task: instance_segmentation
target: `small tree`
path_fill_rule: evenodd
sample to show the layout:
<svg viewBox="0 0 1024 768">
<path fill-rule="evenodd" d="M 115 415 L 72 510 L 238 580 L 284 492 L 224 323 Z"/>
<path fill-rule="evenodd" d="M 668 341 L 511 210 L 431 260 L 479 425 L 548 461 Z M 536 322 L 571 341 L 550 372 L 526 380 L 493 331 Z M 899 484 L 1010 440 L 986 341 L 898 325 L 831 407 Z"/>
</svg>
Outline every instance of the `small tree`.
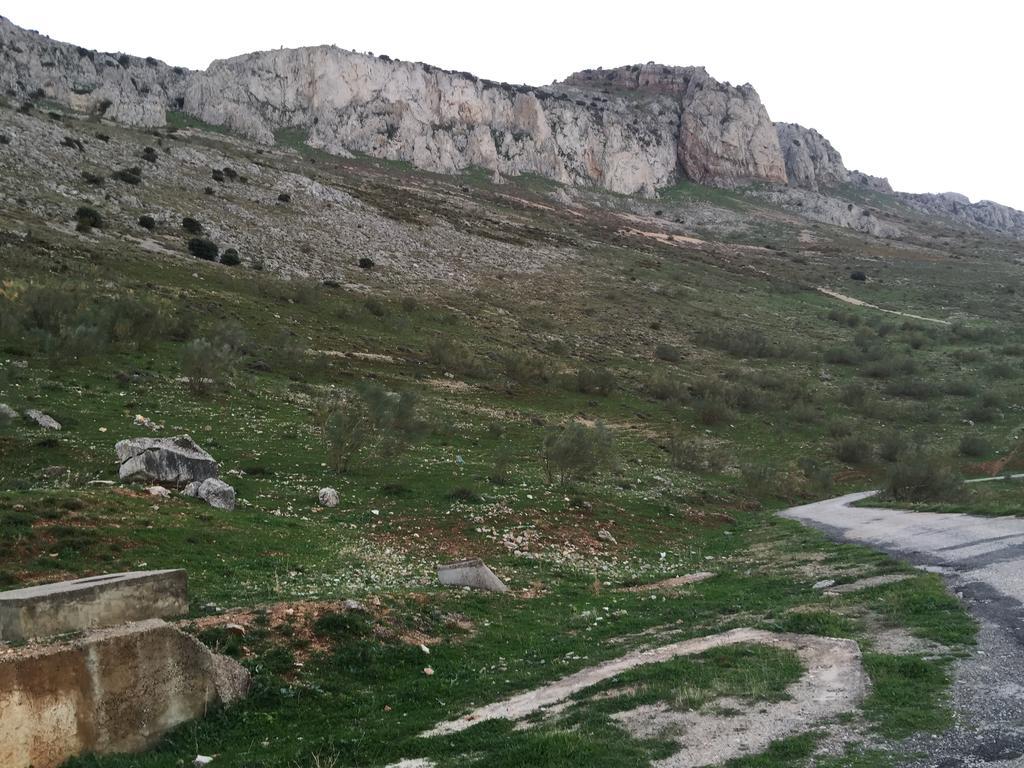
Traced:
<svg viewBox="0 0 1024 768">
<path fill-rule="evenodd" d="M 150 231 L 154 230 L 156 227 L 156 223 L 155 219 L 151 216 L 147 215 L 141 215 L 138 220 L 138 225 L 143 228 Z"/>
<path fill-rule="evenodd" d="M 183 350 L 182 359 L 182 371 L 188 387 L 195 394 L 206 394 L 219 385 L 225 384 L 230 377 L 235 361 L 235 354 L 229 346 L 214 343 L 204 338 L 198 338 L 188 343 Z"/>
<path fill-rule="evenodd" d="M 542 448 L 542 456 L 549 482 L 557 481 L 562 484 L 588 476 L 613 465 L 613 438 L 608 429 L 600 423 L 593 427 L 574 421 L 563 429 L 550 432 L 545 438 Z"/>
<path fill-rule="evenodd" d="M 198 235 L 202 233 L 203 229 L 201 223 L 193 217 L 184 217 L 182 220 L 182 228 L 190 234 Z"/>
<path fill-rule="evenodd" d="M 222 254 L 220 259 L 221 263 L 227 266 L 236 266 L 240 264 L 241 260 L 237 250 L 233 248 L 227 248 Z"/>
<path fill-rule="evenodd" d="M 103 227 L 104 223 L 102 216 L 97 210 L 88 206 L 81 206 L 76 210 L 75 217 L 78 223 L 77 230 L 87 232 L 91 229 L 95 228 L 99 229 Z"/>
<path fill-rule="evenodd" d="M 218 254 L 218 246 L 210 240 L 205 238 L 196 237 L 190 239 L 188 243 L 188 249 L 191 254 L 197 258 L 209 261 L 216 261 Z"/>
</svg>

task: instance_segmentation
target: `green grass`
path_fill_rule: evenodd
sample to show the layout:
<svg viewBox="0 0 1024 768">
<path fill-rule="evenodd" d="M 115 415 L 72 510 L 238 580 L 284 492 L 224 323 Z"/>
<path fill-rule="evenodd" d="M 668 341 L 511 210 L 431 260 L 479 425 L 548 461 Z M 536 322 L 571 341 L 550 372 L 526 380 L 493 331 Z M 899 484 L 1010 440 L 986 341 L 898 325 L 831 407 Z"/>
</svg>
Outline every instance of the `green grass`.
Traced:
<svg viewBox="0 0 1024 768">
<path fill-rule="evenodd" d="M 944 664 L 914 656 L 894 656 L 867 652 L 862 659 L 872 681 L 872 691 L 864 706 L 865 715 L 874 722 L 876 731 L 889 738 L 900 739 L 920 731 L 939 732 L 952 725 L 952 713 L 948 705 L 945 692 L 949 684 L 949 676 Z"/>
<path fill-rule="evenodd" d="M 823 574 L 874 575 L 903 569 L 883 554 L 834 542 L 771 513 L 790 503 L 878 485 L 888 465 L 878 449 L 890 432 L 923 441 L 970 469 L 958 452 L 966 410 L 991 393 L 994 420 L 971 427 L 1001 453 L 1010 449 L 1022 398 L 1019 379 L 991 369 L 1020 331 L 1020 296 L 1000 292 L 1014 274 L 998 243 L 970 241 L 970 270 L 954 260 L 914 259 L 880 241 L 869 244 L 882 278 L 862 287 L 845 276 L 869 246 L 853 235 L 811 226 L 823 241 L 803 264 L 795 259 L 800 231 L 744 195 L 682 183 L 655 201 L 634 201 L 585 189 L 580 195 L 603 202 L 577 216 L 508 199 L 550 193 L 552 182 L 523 176 L 497 189 L 476 169 L 460 179 L 422 173 L 404 164 L 335 158 L 307 147 L 301 130 L 279 132 L 276 143 L 301 153 L 253 150 L 215 136 L 178 137 L 209 157 L 195 175 L 168 181 L 176 146 L 137 190 L 147 208 L 194 216 L 231 237 L 257 225 L 271 256 L 297 257 L 308 244 L 337 285 L 190 260 L 175 225 L 152 234 L 171 254 L 144 253 L 132 246 L 136 216 L 105 204 L 106 232 L 88 240 L 51 225 L 70 220 L 77 204 L 15 167 L 0 183 L 5 194 L 31 196 L 34 206 L 0 210 L 0 402 L 48 411 L 65 427 L 46 435 L 20 419 L 0 426 L 0 586 L 12 586 L 118 570 L 183 566 L 189 571 L 193 620 L 210 604 L 257 611 L 244 642 L 217 629 L 189 630 L 251 667 L 257 682 L 248 701 L 178 730 L 145 756 L 79 758 L 78 768 L 169 768 L 211 752 L 225 768 L 285 768 L 333 758 L 338 766 L 375 766 L 428 753 L 447 766 L 467 753 L 497 765 L 645 765 L 672 752 L 670 743 L 628 739 L 606 719 L 617 707 L 656 701 L 712 706 L 722 694 L 769 703 L 800 673 L 793 657 L 761 648 L 730 649 L 630 672 L 604 687 L 638 686 L 630 697 L 576 702 L 569 717 L 521 733 L 507 723 L 487 723 L 451 739 L 420 740 L 416 734 L 439 721 L 654 642 L 668 642 L 743 626 L 856 639 L 869 648 L 867 615 L 961 651 L 973 640 L 973 623 L 933 575 L 825 602 L 811 586 Z M 166 425 L 161 434 L 189 433 L 219 460 L 241 503 L 232 513 L 176 496 L 166 500 L 89 483 L 116 479 L 113 442 L 149 431 L 132 423 L 138 413 Z M 316 414 L 322 401 L 345 396 L 367 381 L 418 395 L 417 413 L 429 426 L 401 451 L 362 450 L 344 475 L 331 470 Z M 867 712 L 893 736 L 941 724 L 947 668 L 938 660 L 900 662 L 872 654 L 868 668 L 877 684 Z M 615 466 L 565 484 L 548 482 L 540 454 L 546 434 L 574 417 L 607 424 L 615 436 Z M 729 247 L 713 253 L 622 235 L 623 211 L 669 222 L 709 203 L 751 215 L 742 233 L 707 232 Z M 349 214 L 295 194 L 289 206 L 275 206 L 277 177 L 297 172 L 358 201 L 361 232 L 385 254 L 404 247 L 391 268 L 357 269 L 351 243 L 336 236 L 330 221 Z M 229 377 L 199 397 L 179 381 L 184 344 L 201 336 L 235 348 Z M 434 581 L 438 561 L 481 555 L 513 589 L 505 597 L 441 590 Z M 967 319 L 966 329 L 931 327 L 840 304 L 809 288 L 833 284 L 868 301 L 927 314 L 937 305 Z M 272 622 L 273 603 L 349 599 L 380 602 L 369 613 Z M 799 734 L 735 765 L 788 766 L 806 763 L 817 735 Z M 673 433 L 715 448 L 722 461 L 709 468 L 673 465 L 669 451 Z M 125 296 L 152 306 L 159 320 L 149 333 L 111 322 Z M 54 324 L 32 296 L 34 285 L 77 297 L 75 310 Z M 677 591 L 621 592 L 617 589 L 705 570 L 716 578 Z M 250 164 L 261 171 L 204 197 L 210 168 Z M 853 465 L 836 456 L 842 424 L 866 438 L 872 455 Z M 879 361 L 910 367 L 935 393 L 892 387 Z M 605 369 L 614 385 L 605 395 L 571 385 L 578 370 Z M 977 508 L 1005 509 L 1007 485 L 978 490 Z M 134 156 L 152 135 L 118 129 L 115 140 Z M 676 398 L 656 399 L 650 385 L 664 375 L 678 381 Z M 316 507 L 317 489 L 337 487 L 343 501 L 331 511 Z M 704 424 L 706 400 L 722 401 L 725 417 Z M 96 326 L 100 340 L 90 349 L 72 329 Z M 221 131 L 171 113 L 171 126 Z M 900 681 L 911 684 L 919 716 L 899 694 Z M 825 766 L 872 764 L 855 753 Z M 657 359 L 659 344 L 680 351 L 676 362 Z M 452 339 L 456 353 L 437 355 L 437 339 Z M 846 362 L 827 362 L 825 353 L 853 349 Z M 527 540 L 526 555 L 514 555 L 504 542 Z M 438 277 L 408 271 L 414 265 L 438 266 Z M 775 250 L 741 248 L 770 241 Z"/>
<path fill-rule="evenodd" d="M 882 499 L 873 501 L 874 506 L 908 509 L 926 512 L 966 514 L 983 517 L 1024 516 L 1024 479 L 1009 479 L 965 484 L 961 498 L 952 501 L 930 502 L 898 502 Z M 861 505 L 872 506 L 872 499 L 867 499 Z"/>
</svg>

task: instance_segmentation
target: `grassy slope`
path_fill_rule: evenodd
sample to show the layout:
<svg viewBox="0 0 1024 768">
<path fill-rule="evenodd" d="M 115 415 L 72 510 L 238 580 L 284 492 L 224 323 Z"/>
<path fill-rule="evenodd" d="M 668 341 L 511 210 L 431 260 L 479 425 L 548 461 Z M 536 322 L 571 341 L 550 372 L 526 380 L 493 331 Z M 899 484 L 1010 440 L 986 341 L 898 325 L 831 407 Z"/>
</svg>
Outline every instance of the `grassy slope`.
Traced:
<svg viewBox="0 0 1024 768">
<path fill-rule="evenodd" d="M 451 208 L 457 182 L 361 159 L 327 170 L 322 154 L 264 156 L 267 167 L 307 171 L 337 185 L 403 226 L 456 227 L 489 241 L 519 238 L 525 251 L 550 242 L 567 257 L 535 272 L 476 268 L 471 288 L 437 281 L 419 287 L 355 272 L 364 287 L 335 288 L 181 258 L 141 253 L 112 232 L 85 239 L 51 228 L 17 207 L 2 211 L 5 311 L 14 316 L 32 285 L 73 286 L 92 302 L 128 295 L 157 304 L 167 318 L 192 317 L 192 336 L 231 336 L 241 358 L 230 384 L 200 398 L 178 382 L 183 342 L 166 337 L 123 341 L 92 355 L 45 351 L 44 338 L 6 323 L 0 401 L 49 411 L 66 427 L 52 436 L 19 422 L 0 428 L 0 578 L 10 585 L 142 566 L 188 568 L 197 623 L 208 603 L 223 607 L 358 597 L 373 607 L 366 621 L 258 620 L 242 642 L 196 624 L 205 639 L 243 656 L 258 674 L 255 696 L 241 706 L 180 730 L 151 755 L 127 758 L 82 758 L 77 765 L 172 766 L 201 750 L 227 766 L 308 764 L 314 754 L 342 765 L 381 765 L 404 756 L 472 754 L 502 765 L 572 765 L 584 754 L 600 765 L 641 764 L 666 752 L 666 744 L 632 740 L 608 725 L 600 708 L 581 707 L 576 731 L 555 722 L 524 733 L 496 724 L 424 745 L 414 734 L 442 718 L 625 651 L 644 629 L 667 626 L 677 638 L 744 625 L 854 637 L 870 648 L 869 615 L 953 646 L 971 642 L 972 627 L 932 575 L 829 603 L 808 587 L 821 576 L 891 572 L 897 564 L 859 548 L 836 546 L 769 513 L 784 502 L 877 482 L 886 468 L 876 449 L 890 433 L 916 435 L 953 456 L 967 410 L 985 405 L 987 419 L 970 428 L 1006 452 L 1019 419 L 1021 362 L 1007 343 L 1019 331 L 1004 290 L 1015 269 L 997 254 L 978 257 L 968 270 L 948 256 L 906 258 L 906 249 L 829 233 L 829 243 L 794 260 L 795 232 L 767 213 L 766 233 L 779 232 L 778 251 L 723 248 L 714 252 L 619 235 L 621 222 L 599 210 L 579 219 L 506 199 L 544 202 L 531 183 L 499 189 L 467 176 L 486 208 L 481 215 Z M 86 483 L 116 477 L 112 442 L 147 430 L 131 425 L 138 412 L 166 425 L 163 434 L 190 433 L 222 462 L 243 503 L 231 514 L 182 498 L 163 500 Z M 364 455 L 344 477 L 330 471 L 313 414 L 318 401 L 367 380 L 417 392 L 430 431 L 407 451 L 393 456 Z M 868 663 L 878 686 L 865 712 L 889 736 L 942 725 L 943 662 L 875 656 Z M 665 701 L 705 688 L 751 696 L 769 695 L 788 679 L 790 659 L 738 650 L 671 667 L 672 680 L 640 681 L 642 694 Z M 538 456 L 547 429 L 573 417 L 605 420 L 616 434 L 618 468 L 565 488 L 547 483 Z M 839 282 L 866 249 L 880 279 L 841 289 L 879 305 L 966 319 L 966 330 L 929 326 L 841 305 L 806 288 Z M 440 591 L 431 576 L 438 560 L 482 555 L 515 590 L 511 598 Z M 725 453 L 721 468 L 684 469 L 668 461 L 671 432 Z M 707 568 L 720 576 L 679 593 L 625 593 L 612 590 Z M 577 392 L 558 379 L 581 368 L 609 369 L 618 385 L 609 395 Z M 801 765 L 816 739 L 792 739 L 746 765 Z M 463 367 L 441 364 L 428 350 L 438 338 L 455 339 L 474 360 Z M 517 380 L 504 360 L 515 351 L 543 363 L 548 379 Z M 143 191 L 189 212 L 208 203 L 162 187 Z M 717 197 L 680 190 L 649 208 L 718 202 Z M 316 489 L 337 486 L 343 502 L 333 511 L 316 508 Z M 189 140 L 230 156 L 238 147 L 206 134 Z M 499 457 L 512 459 L 506 485 L 486 481 Z M 526 536 L 533 556 L 513 556 L 501 542 Z M 274 208 L 276 225 L 302 227 L 301 213 Z M 658 343 L 678 349 L 678 363 L 655 358 Z M 322 355 L 317 350 L 377 353 L 389 359 Z M 917 701 L 897 694 L 910 680 L 921 682 Z M 182 250 L 182 234 L 164 230 L 160 242 Z M 836 451 L 859 434 L 867 444 L 840 455 Z M 596 538 L 601 527 L 613 532 L 615 544 Z M 897 386 L 913 378 L 925 388 Z"/>
</svg>

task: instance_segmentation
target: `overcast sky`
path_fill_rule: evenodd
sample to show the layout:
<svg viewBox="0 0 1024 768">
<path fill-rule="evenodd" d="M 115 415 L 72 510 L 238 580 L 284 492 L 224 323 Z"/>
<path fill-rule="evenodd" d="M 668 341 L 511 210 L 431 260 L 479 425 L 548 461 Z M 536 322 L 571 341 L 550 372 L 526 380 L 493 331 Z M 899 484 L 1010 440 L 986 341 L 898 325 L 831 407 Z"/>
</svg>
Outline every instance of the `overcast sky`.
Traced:
<svg viewBox="0 0 1024 768">
<path fill-rule="evenodd" d="M 327 43 L 470 72 L 492 80 L 543 85 L 579 69 L 651 61 L 675 65 L 702 65 L 717 79 L 755 85 L 773 120 L 799 123 L 820 130 L 841 153 L 847 166 L 887 177 L 897 189 L 916 192 L 959 191 L 974 200 L 990 199 L 1024 209 L 1024 124 L 1024 4 L 1014 0 L 961 2 L 896 0 L 743 2 L 736 0 L 613 3 L 521 0 L 506 3 L 385 0 L 374 2 L 183 0 L 157 3 L 120 0 L 4 0 L 0 12 L 18 24 L 85 47 L 153 56 L 175 65 L 204 69 L 211 60 L 256 50 Z"/>
</svg>

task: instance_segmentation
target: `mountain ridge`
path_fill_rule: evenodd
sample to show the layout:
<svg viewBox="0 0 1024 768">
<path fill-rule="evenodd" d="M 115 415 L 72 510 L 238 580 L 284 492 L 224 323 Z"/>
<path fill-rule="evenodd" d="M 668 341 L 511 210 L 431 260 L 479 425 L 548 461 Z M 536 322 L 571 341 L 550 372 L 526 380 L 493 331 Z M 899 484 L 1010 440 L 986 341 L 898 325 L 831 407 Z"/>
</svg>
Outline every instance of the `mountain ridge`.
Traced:
<svg viewBox="0 0 1024 768">
<path fill-rule="evenodd" d="M 40 96 L 135 127 L 154 128 L 166 125 L 168 111 L 179 111 L 262 144 L 272 144 L 280 130 L 300 130 L 309 145 L 342 156 L 362 153 L 379 158 L 409 162 L 422 169 L 453 175 L 477 166 L 492 173 L 496 182 L 509 175 L 536 174 L 567 185 L 600 187 L 615 193 L 653 196 L 684 179 L 721 187 L 761 184 L 818 194 L 842 184 L 892 194 L 887 180 L 845 168 L 840 153 L 816 130 L 793 123 L 773 123 L 753 86 L 719 82 L 702 67 L 674 67 L 652 63 L 579 71 L 547 87 L 508 85 L 429 65 L 352 52 L 332 45 L 254 52 L 214 61 L 203 71 L 175 67 L 151 58 L 92 51 L 27 31 L 0 16 L 0 87 L 12 98 Z M 989 201 L 971 203 L 958 195 L 894 193 L 915 210 L 1017 237 L 1024 237 L 1024 213 Z"/>
</svg>

